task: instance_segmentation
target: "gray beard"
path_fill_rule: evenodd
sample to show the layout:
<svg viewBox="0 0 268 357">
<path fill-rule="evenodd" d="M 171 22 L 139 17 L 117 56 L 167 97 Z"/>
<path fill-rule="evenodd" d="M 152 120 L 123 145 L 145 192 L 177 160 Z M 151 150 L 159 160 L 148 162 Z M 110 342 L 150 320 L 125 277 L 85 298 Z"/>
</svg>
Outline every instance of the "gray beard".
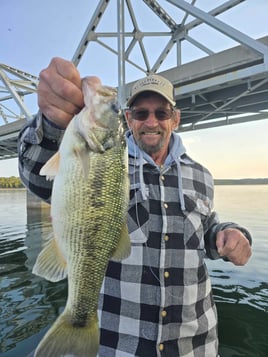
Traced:
<svg viewBox="0 0 268 357">
<path fill-rule="evenodd" d="M 151 154 L 158 152 L 163 146 L 164 142 L 163 138 L 158 144 L 154 146 L 150 146 L 145 144 L 141 141 L 137 141 L 136 139 L 137 144 L 141 150 L 142 149 L 145 152 L 150 155 Z"/>
</svg>

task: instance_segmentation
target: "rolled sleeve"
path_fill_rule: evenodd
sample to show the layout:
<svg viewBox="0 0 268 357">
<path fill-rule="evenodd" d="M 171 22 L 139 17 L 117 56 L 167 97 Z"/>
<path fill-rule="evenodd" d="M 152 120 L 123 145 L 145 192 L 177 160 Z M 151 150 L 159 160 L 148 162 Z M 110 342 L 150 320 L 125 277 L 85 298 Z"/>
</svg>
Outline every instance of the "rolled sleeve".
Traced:
<svg viewBox="0 0 268 357">
<path fill-rule="evenodd" d="M 35 118 L 22 129 L 18 137 L 18 147 L 19 169 L 20 177 L 24 185 L 35 195 L 48 202 L 50 201 L 52 186 L 52 182 L 46 180 L 46 177 L 40 176 L 39 172 L 42 167 L 58 149 L 64 132 L 64 130 L 54 126 L 43 116 L 39 111 Z"/>
</svg>

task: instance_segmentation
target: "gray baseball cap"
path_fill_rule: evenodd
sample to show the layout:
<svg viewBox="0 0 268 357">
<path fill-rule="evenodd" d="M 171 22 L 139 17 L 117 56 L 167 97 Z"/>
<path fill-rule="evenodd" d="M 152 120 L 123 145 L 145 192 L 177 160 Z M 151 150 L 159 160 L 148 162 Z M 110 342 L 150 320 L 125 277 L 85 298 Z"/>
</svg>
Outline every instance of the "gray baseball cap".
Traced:
<svg viewBox="0 0 268 357">
<path fill-rule="evenodd" d="M 127 101 L 127 106 L 130 106 L 139 94 L 145 91 L 150 91 L 155 92 L 159 94 L 165 98 L 172 106 L 176 106 L 176 102 L 174 101 L 173 90 L 174 90 L 173 86 L 171 82 L 165 78 L 159 75 L 153 74 L 139 80 L 133 85 L 130 96 Z"/>
</svg>

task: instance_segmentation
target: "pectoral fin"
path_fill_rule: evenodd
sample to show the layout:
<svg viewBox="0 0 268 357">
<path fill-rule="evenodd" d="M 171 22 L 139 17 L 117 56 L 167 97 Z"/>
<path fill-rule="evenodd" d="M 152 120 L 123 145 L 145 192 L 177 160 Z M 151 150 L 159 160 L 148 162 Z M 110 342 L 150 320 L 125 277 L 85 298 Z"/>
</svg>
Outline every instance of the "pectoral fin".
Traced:
<svg viewBox="0 0 268 357">
<path fill-rule="evenodd" d="M 74 148 L 74 153 L 77 158 L 79 161 L 82 167 L 83 175 L 84 173 L 84 178 L 86 179 L 88 178 L 89 168 L 89 152 L 88 147 L 84 144 L 86 143 L 80 143 L 80 145 L 76 145 Z"/>
<path fill-rule="evenodd" d="M 131 246 L 130 239 L 129 237 L 127 224 L 123 224 L 118 245 L 113 255 L 112 259 L 118 261 L 122 260 L 126 258 L 130 255 L 131 250 Z"/>
<path fill-rule="evenodd" d="M 60 155 L 59 151 L 58 151 L 49 159 L 41 169 L 40 171 L 40 175 L 42 175 L 46 176 L 46 179 L 51 181 L 52 180 L 54 179 L 57 174 L 59 170 Z"/>
<path fill-rule="evenodd" d="M 65 259 L 61 252 L 59 247 L 54 237 L 51 237 L 48 241 L 43 249 L 38 256 L 33 269 L 33 273 L 46 279 L 50 281 L 54 282 L 62 280 L 67 277 L 67 264 Z"/>
</svg>

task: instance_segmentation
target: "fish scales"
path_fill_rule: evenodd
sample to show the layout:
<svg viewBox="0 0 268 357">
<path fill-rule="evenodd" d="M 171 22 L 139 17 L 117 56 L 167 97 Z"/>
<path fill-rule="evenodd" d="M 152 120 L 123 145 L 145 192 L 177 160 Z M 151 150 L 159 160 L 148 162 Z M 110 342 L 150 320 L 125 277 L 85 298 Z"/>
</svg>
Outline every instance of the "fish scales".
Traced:
<svg viewBox="0 0 268 357">
<path fill-rule="evenodd" d="M 123 167 L 123 163 L 119 161 L 122 156 L 119 149 L 115 148 L 108 151 L 102 155 L 101 168 L 100 166 L 98 155 L 91 154 L 91 164 L 87 181 L 76 190 L 75 195 L 76 202 L 72 204 L 78 208 L 75 211 L 71 210 L 66 215 L 66 237 L 79 236 L 89 237 L 81 242 L 71 241 L 70 251 L 75 252 L 72 256 L 73 275 L 76 276 L 76 280 L 71 284 L 72 290 L 70 290 L 68 304 L 73 305 L 71 298 L 75 299 L 75 293 L 79 294 L 85 290 L 88 296 L 88 287 L 91 286 L 93 290 L 99 290 L 104 276 L 108 260 L 118 244 L 117 240 L 108 239 L 112 236 L 120 237 L 121 231 L 121 225 L 124 218 L 122 215 L 122 205 L 125 203 L 112 199 L 120 191 L 124 179 L 122 170 L 118 170 L 117 166 Z M 89 301 L 89 314 L 96 311 L 97 299 Z M 79 174 L 75 166 L 73 172 L 74 181 L 78 180 Z M 68 188 L 71 187 L 66 184 L 63 193 L 69 196 Z M 119 159 L 116 166 L 114 160 L 117 156 Z M 85 276 L 80 276 L 85 272 L 91 272 Z M 78 286 L 84 285 L 83 290 Z M 104 220 L 110 224 L 103 224 Z M 94 236 L 97 239 L 89 239 Z M 81 259 L 84 259 L 83 266 Z M 81 208 L 81 202 L 83 202 L 83 206 Z M 74 314 L 77 312 L 72 309 Z"/>
<path fill-rule="evenodd" d="M 33 272 L 52 281 L 58 281 L 68 276 L 68 296 L 66 305 L 64 310 L 39 344 L 34 357 L 61 356 L 93 357 L 97 355 L 99 343 L 99 334 L 97 314 L 97 309 L 100 290 L 107 267 L 110 258 L 122 259 L 128 256 L 130 252 L 130 243 L 126 223 L 126 217 L 129 190 L 128 182 L 126 145 L 119 120 L 118 114 L 115 109 L 116 92 L 110 88 L 103 86 L 94 79 L 83 79 L 83 90 L 85 101 L 85 107 L 69 124 L 64 135 L 58 154 L 46 164 L 40 173 L 55 177 L 52 194 L 51 211 L 53 230 L 54 235 L 46 244 L 37 259 Z M 54 163 L 59 160 L 59 167 Z"/>
</svg>

